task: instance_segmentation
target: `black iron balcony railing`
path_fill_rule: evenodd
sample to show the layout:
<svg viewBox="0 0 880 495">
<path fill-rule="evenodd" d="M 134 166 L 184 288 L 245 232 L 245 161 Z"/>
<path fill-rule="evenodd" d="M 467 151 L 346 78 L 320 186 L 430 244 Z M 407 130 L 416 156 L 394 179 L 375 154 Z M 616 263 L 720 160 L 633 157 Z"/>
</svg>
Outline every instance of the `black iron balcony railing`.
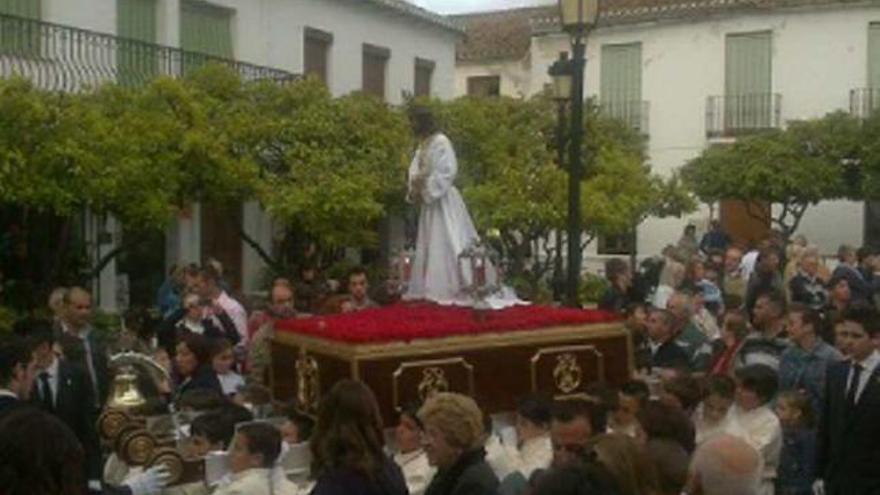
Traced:
<svg viewBox="0 0 880 495">
<path fill-rule="evenodd" d="M 649 133 L 649 102 L 645 101 L 633 100 L 625 101 L 605 100 L 600 103 L 600 112 L 606 116 L 623 122 L 646 137 Z"/>
<path fill-rule="evenodd" d="M 219 63 L 230 67 L 247 80 L 264 79 L 282 81 L 294 80 L 296 76 L 286 71 L 184 50 L 46 22 L 0 14 L 0 77 L 19 75 L 33 81 L 38 87 L 49 90 L 74 91 L 108 82 L 137 86 L 146 84 L 157 76 L 179 77 L 194 69 L 209 63 Z"/>
<path fill-rule="evenodd" d="M 880 88 L 870 88 L 864 88 L 852 89 L 850 92 L 850 111 L 853 116 L 862 119 L 868 118 L 872 113 L 880 108 Z"/>
<path fill-rule="evenodd" d="M 706 131 L 708 137 L 730 137 L 757 132 L 764 130 L 781 128 L 781 107 L 782 95 L 774 93 L 754 93 L 737 95 L 711 96 L 707 97 L 706 122 Z"/>
</svg>

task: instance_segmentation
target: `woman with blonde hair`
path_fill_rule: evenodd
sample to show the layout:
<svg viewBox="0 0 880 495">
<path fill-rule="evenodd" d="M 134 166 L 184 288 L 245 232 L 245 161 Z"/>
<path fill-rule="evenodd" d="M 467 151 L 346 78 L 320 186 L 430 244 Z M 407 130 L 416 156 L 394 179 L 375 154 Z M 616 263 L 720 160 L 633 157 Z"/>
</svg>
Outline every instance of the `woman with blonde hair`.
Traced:
<svg viewBox="0 0 880 495">
<path fill-rule="evenodd" d="M 616 481 L 619 495 L 658 495 L 658 484 L 654 466 L 645 452 L 635 439 L 623 434 L 603 434 L 592 439 L 588 445 L 595 454 L 596 460 L 608 470 Z"/>
<path fill-rule="evenodd" d="M 429 398 L 419 411 L 418 415 L 425 427 L 425 449 L 430 464 L 438 469 L 431 483 L 425 491 L 425 495 L 495 495 L 498 489 L 499 482 L 494 472 L 485 459 L 486 453 L 483 447 L 483 415 L 472 398 L 454 393 L 437 393 Z"/>
</svg>

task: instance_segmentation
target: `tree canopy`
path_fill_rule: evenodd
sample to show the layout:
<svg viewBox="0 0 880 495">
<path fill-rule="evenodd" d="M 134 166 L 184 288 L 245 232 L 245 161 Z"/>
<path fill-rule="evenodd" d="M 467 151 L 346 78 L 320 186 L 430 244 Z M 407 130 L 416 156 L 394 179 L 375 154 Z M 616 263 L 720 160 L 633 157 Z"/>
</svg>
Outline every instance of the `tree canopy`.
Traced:
<svg viewBox="0 0 880 495">
<path fill-rule="evenodd" d="M 870 126 L 843 112 L 835 112 L 818 119 L 791 121 L 785 129 L 737 139 L 734 143 L 711 146 L 685 166 L 682 172 L 684 180 L 702 201 L 713 202 L 728 199 L 742 200 L 750 204 L 765 202 L 777 206 L 770 220 L 785 236 L 790 236 L 797 230 L 806 210 L 822 201 L 848 198 L 857 200 L 869 197 L 873 179 L 866 166 L 869 161 L 867 151 L 872 146 L 867 134 Z"/>
</svg>

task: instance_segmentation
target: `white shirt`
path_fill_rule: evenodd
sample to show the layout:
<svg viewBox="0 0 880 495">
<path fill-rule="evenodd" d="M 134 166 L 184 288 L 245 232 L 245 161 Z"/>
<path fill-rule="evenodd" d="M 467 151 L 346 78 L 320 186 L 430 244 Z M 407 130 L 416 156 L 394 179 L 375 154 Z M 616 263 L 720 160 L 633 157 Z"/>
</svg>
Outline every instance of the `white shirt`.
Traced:
<svg viewBox="0 0 880 495">
<path fill-rule="evenodd" d="M 782 447 L 782 427 L 778 418 L 769 406 L 765 405 L 749 411 L 744 411 L 737 406 L 733 406 L 733 419 L 746 435 L 742 438 L 760 453 L 763 463 L 762 483 L 758 495 L 772 495 Z"/>
<path fill-rule="evenodd" d="M 547 434 L 526 440 L 520 446 L 517 452 L 518 454 L 515 459 L 518 472 L 519 471 L 527 481 L 536 470 L 546 469 L 550 466 L 553 456 L 553 450 L 550 436 Z"/>
<path fill-rule="evenodd" d="M 410 495 L 422 495 L 427 487 L 430 483 L 436 471 L 429 463 L 426 453 L 422 449 L 418 449 L 411 452 L 405 453 L 396 453 L 393 457 L 394 462 L 399 466 L 403 474 Z"/>
<path fill-rule="evenodd" d="M 59 358 L 54 358 L 50 366 L 45 369 L 38 372 L 36 381 L 38 393 L 43 394 L 41 374 L 46 373 L 48 376 L 48 381 L 52 398 L 52 404 L 57 404 L 59 371 Z"/>
<path fill-rule="evenodd" d="M 281 476 L 277 476 L 274 470 L 267 469 L 253 468 L 232 475 L 230 483 L 224 486 L 218 488 L 214 495 L 298 495 L 298 490 L 296 485 Z"/>
<path fill-rule="evenodd" d="M 233 322 L 236 329 L 239 334 L 241 339 L 237 346 L 242 348 L 246 347 L 248 338 L 247 325 L 247 315 L 245 310 L 241 304 L 230 296 L 223 290 L 215 301 L 227 314 Z"/>
<path fill-rule="evenodd" d="M 223 394 L 227 396 L 235 395 L 245 383 L 241 375 L 231 371 L 224 374 L 217 373 L 218 382 L 220 382 Z"/>
<path fill-rule="evenodd" d="M 856 397 L 856 402 L 857 404 L 868 382 L 878 365 L 880 365 L 880 353 L 876 349 L 868 357 L 858 364 L 862 365 L 862 370 L 859 378 L 859 382 Z M 853 380 L 854 370 L 851 363 L 849 374 L 847 380 L 847 387 L 845 397 L 848 395 Z"/>
<path fill-rule="evenodd" d="M 740 267 L 740 271 L 744 280 L 747 281 L 749 280 L 757 262 L 757 259 L 759 254 L 759 250 L 751 250 L 744 255 L 741 260 Z"/>
<path fill-rule="evenodd" d="M 0 388 L 0 397 L 12 397 L 10 398 L 18 399 L 18 395 L 10 390 L 4 388 Z"/>
</svg>

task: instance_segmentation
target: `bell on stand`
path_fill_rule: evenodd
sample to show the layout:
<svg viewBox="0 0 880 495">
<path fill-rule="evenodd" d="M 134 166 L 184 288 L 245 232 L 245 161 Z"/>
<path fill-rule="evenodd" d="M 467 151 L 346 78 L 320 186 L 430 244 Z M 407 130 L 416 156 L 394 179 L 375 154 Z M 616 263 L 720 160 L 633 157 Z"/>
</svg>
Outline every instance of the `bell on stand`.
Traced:
<svg viewBox="0 0 880 495">
<path fill-rule="evenodd" d="M 130 366 L 122 367 L 115 376 L 112 386 L 112 392 L 107 404 L 108 408 L 129 409 L 134 409 L 142 407 L 146 404 L 146 400 L 141 393 L 137 384 L 138 377 Z"/>
</svg>

